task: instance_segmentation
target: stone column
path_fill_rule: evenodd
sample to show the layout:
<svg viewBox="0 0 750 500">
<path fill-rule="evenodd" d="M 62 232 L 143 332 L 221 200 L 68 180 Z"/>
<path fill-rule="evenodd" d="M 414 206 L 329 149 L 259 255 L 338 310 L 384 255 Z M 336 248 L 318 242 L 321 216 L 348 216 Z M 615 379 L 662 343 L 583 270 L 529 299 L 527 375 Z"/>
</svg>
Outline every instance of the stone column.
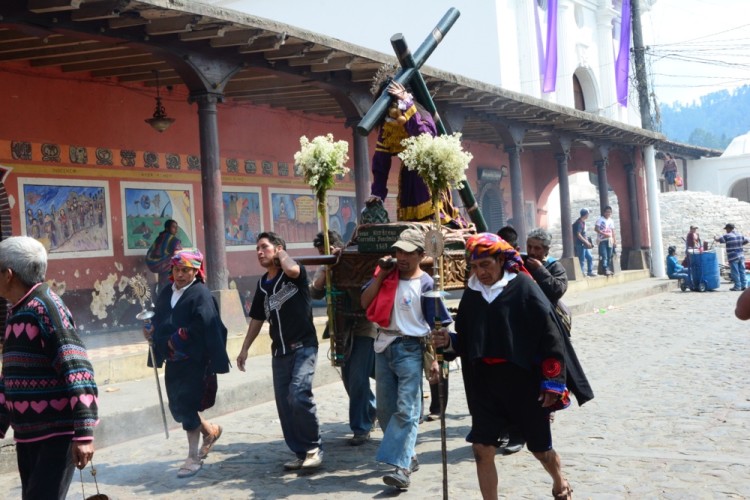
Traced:
<svg viewBox="0 0 750 500">
<path fill-rule="evenodd" d="M 611 2 L 607 2 L 605 6 L 601 4 L 596 14 L 597 24 L 597 47 L 599 67 L 599 77 L 601 93 L 601 98 L 600 107 L 602 115 L 612 119 L 617 119 L 617 108 L 616 104 L 617 100 L 615 84 L 615 52 L 613 46 L 613 31 L 612 22 L 617 12 L 611 8 Z"/>
<path fill-rule="evenodd" d="M 649 223 L 651 246 L 651 264 L 652 276 L 660 278 L 665 277 L 665 264 L 663 252 L 662 234 L 659 201 L 659 191 L 657 179 L 655 160 L 655 149 L 653 145 L 649 145 L 644 148 L 645 170 L 646 171 Z"/>
</svg>

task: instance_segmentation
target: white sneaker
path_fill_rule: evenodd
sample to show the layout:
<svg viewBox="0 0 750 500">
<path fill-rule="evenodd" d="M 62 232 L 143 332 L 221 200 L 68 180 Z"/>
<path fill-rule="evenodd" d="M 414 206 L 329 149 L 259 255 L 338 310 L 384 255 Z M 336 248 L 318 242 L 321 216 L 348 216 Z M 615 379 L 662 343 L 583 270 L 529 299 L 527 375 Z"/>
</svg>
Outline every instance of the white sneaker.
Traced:
<svg viewBox="0 0 750 500">
<path fill-rule="evenodd" d="M 308 451 L 306 457 L 302 463 L 300 468 L 310 469 L 319 467 L 322 463 L 323 455 L 323 451 L 319 448 L 315 448 L 315 449 Z"/>
<path fill-rule="evenodd" d="M 304 459 L 298 458 L 297 458 L 293 460 L 285 463 L 284 464 L 283 466 L 285 470 L 298 470 L 302 468 L 303 466 Z"/>
</svg>

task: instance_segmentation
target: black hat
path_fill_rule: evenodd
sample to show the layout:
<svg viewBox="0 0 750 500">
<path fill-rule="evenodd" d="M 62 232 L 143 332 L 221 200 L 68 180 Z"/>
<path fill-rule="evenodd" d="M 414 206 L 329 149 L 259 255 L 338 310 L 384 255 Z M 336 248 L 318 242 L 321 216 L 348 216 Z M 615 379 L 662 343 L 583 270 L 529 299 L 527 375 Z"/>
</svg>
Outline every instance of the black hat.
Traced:
<svg viewBox="0 0 750 500">
<path fill-rule="evenodd" d="M 731 231 L 735 229 L 735 228 L 734 224 L 730 223 L 727 223 L 724 228 L 726 230 L 727 230 Z"/>
</svg>

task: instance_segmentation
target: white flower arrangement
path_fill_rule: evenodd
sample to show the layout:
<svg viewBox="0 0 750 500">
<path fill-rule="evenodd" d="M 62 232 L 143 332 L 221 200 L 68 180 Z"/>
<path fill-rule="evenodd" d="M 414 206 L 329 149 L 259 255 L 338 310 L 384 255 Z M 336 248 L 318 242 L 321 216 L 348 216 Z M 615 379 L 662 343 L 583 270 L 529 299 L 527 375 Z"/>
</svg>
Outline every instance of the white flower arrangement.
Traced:
<svg viewBox="0 0 750 500">
<path fill-rule="evenodd" d="M 319 200 L 324 196 L 326 191 L 334 186 L 337 175 L 344 175 L 351 170 L 343 165 L 349 160 L 348 153 L 349 144 L 345 141 L 335 141 L 331 133 L 324 136 L 318 136 L 309 141 L 305 135 L 300 138 L 300 151 L 294 154 L 295 165 L 300 165 L 305 181 L 309 184 Z"/>
<path fill-rule="evenodd" d="M 418 136 L 406 138 L 401 143 L 405 148 L 398 156 L 409 170 L 416 170 L 430 189 L 435 200 L 441 192 L 451 186 L 458 188 L 466 179 L 465 173 L 473 157 L 471 153 L 464 151 L 461 145 L 461 133 L 456 133 L 449 135 L 441 135 L 434 137 L 429 134 L 425 133 Z"/>
</svg>

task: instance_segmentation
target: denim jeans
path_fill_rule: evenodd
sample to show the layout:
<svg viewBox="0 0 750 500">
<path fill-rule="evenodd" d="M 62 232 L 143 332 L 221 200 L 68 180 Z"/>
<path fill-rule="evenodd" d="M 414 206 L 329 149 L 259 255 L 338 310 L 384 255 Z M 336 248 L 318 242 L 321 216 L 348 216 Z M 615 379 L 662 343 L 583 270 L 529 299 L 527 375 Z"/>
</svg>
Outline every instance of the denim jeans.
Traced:
<svg viewBox="0 0 750 500">
<path fill-rule="evenodd" d="M 351 353 L 342 370 L 343 385 L 349 396 L 349 423 L 351 431 L 356 435 L 363 435 L 370 432 L 376 416 L 375 396 L 370 385 L 370 375 L 374 372 L 375 360 L 375 354 L 373 348 L 374 339 L 366 336 L 354 335 Z"/>
<path fill-rule="evenodd" d="M 388 346 L 384 352 L 376 354 L 376 373 L 377 413 L 379 422 L 384 434 L 375 459 L 408 470 L 412 456 L 414 456 L 422 401 L 421 393 L 422 379 L 422 347 L 420 339 L 412 337 L 400 337 Z"/>
<path fill-rule="evenodd" d="M 304 458 L 307 452 L 321 446 L 321 440 L 315 402 L 313 398 L 312 383 L 315 370 L 318 350 L 317 346 L 300 348 L 285 356 L 273 357 L 272 364 L 274 391 L 277 410 L 286 444 L 295 453 L 298 458 Z"/>
<path fill-rule="evenodd" d="M 730 272 L 730 276 L 735 288 L 743 289 L 746 288 L 746 278 L 745 261 L 744 256 L 740 256 L 739 258 L 729 262 Z"/>
<path fill-rule="evenodd" d="M 605 240 L 598 243 L 599 256 L 601 260 L 603 269 L 605 273 L 608 271 L 612 271 L 612 269 L 610 268 L 613 250 L 612 246 L 610 244 L 609 240 Z"/>
<path fill-rule="evenodd" d="M 576 253 L 578 257 L 581 268 L 582 274 L 593 274 L 593 258 L 590 249 L 589 249 L 582 245 L 576 245 Z M 587 265 L 588 271 L 584 271 L 584 266 L 585 262 Z"/>
</svg>

